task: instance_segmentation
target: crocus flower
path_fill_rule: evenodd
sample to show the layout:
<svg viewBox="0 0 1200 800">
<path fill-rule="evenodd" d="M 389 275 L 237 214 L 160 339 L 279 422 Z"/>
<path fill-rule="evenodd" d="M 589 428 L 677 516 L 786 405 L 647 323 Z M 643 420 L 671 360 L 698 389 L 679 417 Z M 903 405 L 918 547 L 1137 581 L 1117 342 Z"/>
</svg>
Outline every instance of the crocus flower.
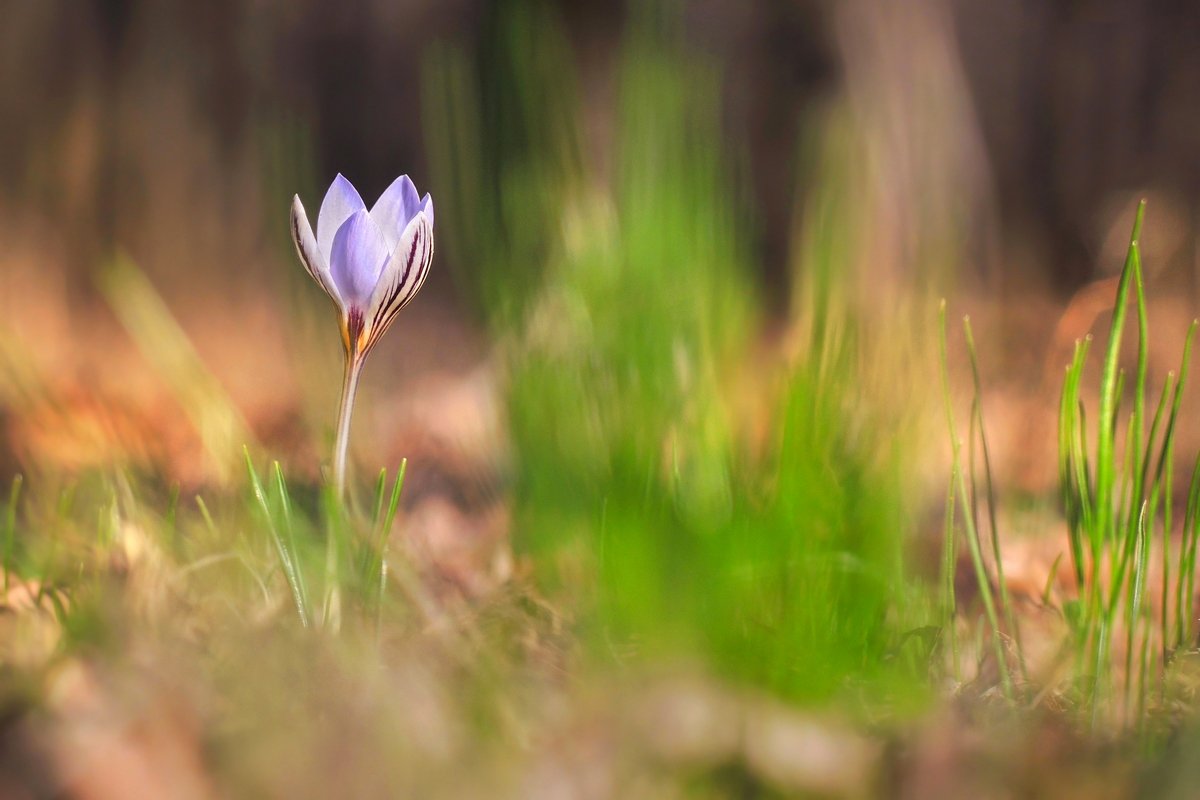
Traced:
<svg viewBox="0 0 1200 800">
<path fill-rule="evenodd" d="M 291 229 L 297 252 L 306 270 L 331 298 L 339 311 L 346 366 L 334 459 L 334 477 L 339 496 L 344 493 L 346 453 L 352 408 L 360 371 L 365 358 L 401 310 L 414 297 L 428 275 L 433 254 L 434 209 L 429 193 L 422 198 L 407 175 L 400 176 L 388 187 L 369 210 L 352 184 L 339 173 L 326 193 L 317 218 L 315 237 L 299 196 L 294 197 L 291 213 Z"/>
</svg>

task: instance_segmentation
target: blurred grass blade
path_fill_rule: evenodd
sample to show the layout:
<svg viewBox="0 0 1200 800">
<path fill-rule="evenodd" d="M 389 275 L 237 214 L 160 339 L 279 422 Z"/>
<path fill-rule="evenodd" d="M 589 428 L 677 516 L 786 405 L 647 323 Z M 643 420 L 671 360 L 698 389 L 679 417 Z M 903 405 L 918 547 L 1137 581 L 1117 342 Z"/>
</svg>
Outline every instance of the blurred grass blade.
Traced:
<svg viewBox="0 0 1200 800">
<path fill-rule="evenodd" d="M 303 568 L 299 562 L 292 516 L 292 505 L 286 482 L 279 462 L 276 460 L 272 462 L 272 470 L 276 495 L 279 499 L 281 511 L 280 516 L 281 528 L 294 562 L 297 583 L 306 608 L 310 607 L 310 598 Z"/>
<path fill-rule="evenodd" d="M 347 564 L 347 555 L 352 553 L 351 547 L 352 543 L 348 506 L 339 495 L 336 487 L 331 481 L 321 489 L 321 507 L 325 525 L 326 539 L 325 567 L 321 621 L 322 627 L 333 629 L 340 627 L 343 565 Z M 349 562 L 352 570 L 354 562 Z"/>
<path fill-rule="evenodd" d="M 4 579 L 4 590 L 7 595 L 9 589 L 10 577 L 16 567 L 15 558 L 17 509 L 23 482 L 23 476 L 19 474 L 12 479 L 6 510 L 4 524 L 4 550 L 3 557 Z"/>
<path fill-rule="evenodd" d="M 383 467 L 380 471 L 376 484 L 375 493 L 375 500 L 372 518 L 372 530 L 377 529 L 380 523 L 383 512 L 385 492 L 387 488 L 387 468 Z"/>
<path fill-rule="evenodd" d="M 248 448 L 245 449 L 245 464 L 250 481 L 253 495 L 262 512 L 292 594 L 297 613 L 304 627 L 309 627 L 311 618 L 303 587 L 299 564 L 279 528 L 276 518 L 261 481 L 253 465 Z"/>
<path fill-rule="evenodd" d="M 401 460 L 386 507 L 383 502 L 385 485 L 382 480 L 386 477 L 386 470 L 381 471 L 380 489 L 377 499 L 378 514 L 373 529 L 373 535 L 367 546 L 365 564 L 363 571 L 364 586 L 376 588 L 374 600 L 377 610 L 381 608 L 386 584 L 387 554 L 389 536 L 398 508 L 407 468 L 407 458 Z"/>
<path fill-rule="evenodd" d="M 1054 586 L 1057 580 L 1058 574 L 1064 554 L 1059 552 L 1048 570 L 1046 581 L 1040 596 L 1043 606 L 1051 607 Z"/>
<path fill-rule="evenodd" d="M 388 504 L 387 512 L 382 521 L 379 536 L 385 536 L 390 530 L 398 510 L 400 499 L 404 484 L 407 467 L 407 458 L 402 458 Z"/>
<path fill-rule="evenodd" d="M 957 601 L 955 589 L 955 578 L 957 566 L 955 512 L 956 495 L 954 482 L 952 477 L 947 486 L 943 539 L 942 568 L 942 604 L 944 611 L 944 623 L 951 646 L 951 668 L 956 675 L 959 665 L 956 623 Z M 939 304 L 939 337 L 940 357 L 943 365 L 948 365 L 949 361 L 946 332 L 946 303 L 944 299 Z M 947 403 L 950 402 L 949 372 L 948 368 L 941 371 L 943 393 Z"/>
<path fill-rule="evenodd" d="M 254 440 L 235 405 L 219 382 L 206 367 L 178 322 L 145 275 L 126 256 L 118 255 L 98 274 L 98 282 L 110 306 L 140 350 L 175 396 L 198 433 L 215 477 L 223 483 L 229 483 L 234 477 L 242 446 Z"/>
<path fill-rule="evenodd" d="M 195 497 L 195 502 L 201 514 L 201 516 L 209 533 L 215 537 L 219 536 L 217 527 L 206 503 L 201 495 L 197 494 Z"/>
</svg>

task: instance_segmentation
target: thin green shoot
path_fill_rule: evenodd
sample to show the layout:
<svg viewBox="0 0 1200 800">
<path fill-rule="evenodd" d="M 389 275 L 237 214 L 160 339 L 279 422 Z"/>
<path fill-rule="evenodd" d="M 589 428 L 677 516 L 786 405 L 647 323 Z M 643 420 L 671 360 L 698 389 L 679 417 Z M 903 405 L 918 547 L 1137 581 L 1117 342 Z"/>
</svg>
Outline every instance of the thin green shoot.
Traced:
<svg viewBox="0 0 1200 800">
<path fill-rule="evenodd" d="M 955 493 L 953 483 L 949 482 L 947 487 L 943 533 L 944 537 L 942 551 L 943 555 L 941 569 L 941 604 L 943 612 L 943 627 L 949 640 L 951 656 L 951 669 L 953 674 L 957 674 L 959 667 L 959 659 L 957 633 L 955 622 L 957 610 L 956 606 L 955 577 L 957 560 L 956 547 L 957 538 L 955 534 Z"/>
<path fill-rule="evenodd" d="M 1152 486 L 1148 502 L 1149 512 L 1149 525 L 1145 518 L 1146 503 L 1138 520 L 1138 535 L 1134 547 L 1137 559 L 1126 615 L 1127 633 L 1125 671 L 1127 700 L 1131 690 L 1133 659 L 1138 631 L 1138 624 L 1142 614 L 1141 589 L 1145 584 L 1145 574 L 1149 564 L 1153 525 L 1158 513 L 1164 457 L 1169 451 L 1174 416 L 1168 423 L 1159 458 L 1158 469 L 1151 478 Z M 1167 400 L 1171 396 L 1173 385 L 1177 388 L 1183 386 L 1174 382 L 1174 373 L 1168 373 L 1151 425 L 1144 456 L 1140 458 L 1141 466 L 1138 471 L 1142 485 L 1146 484 L 1147 470 L 1164 416 Z M 1169 532 L 1169 485 L 1167 491 L 1168 497 L 1164 530 Z M 1125 567 L 1123 562 L 1115 582 L 1119 584 Z M 1164 570 L 1163 581 L 1167 580 L 1168 572 Z M 1142 638 L 1149 637 L 1147 630 Z"/>
<path fill-rule="evenodd" d="M 1176 603 L 1176 632 L 1175 647 L 1181 647 L 1190 640 L 1191 602 L 1194 595 L 1194 579 L 1197 533 L 1200 528 L 1200 459 L 1198 454 L 1194 467 L 1185 514 L 1184 529 L 1180 547 L 1180 575 L 1177 582 Z"/>
<path fill-rule="evenodd" d="M 1130 590 L 1130 597 L 1127 607 L 1127 642 L 1125 666 L 1125 701 L 1127 709 L 1130 705 L 1130 695 L 1133 685 L 1133 658 L 1135 651 L 1135 644 L 1139 630 L 1138 623 L 1142 617 L 1148 555 L 1143 548 L 1143 544 L 1148 542 L 1150 537 L 1147 528 L 1147 516 L 1156 501 L 1148 501 L 1143 504 L 1137 517 L 1138 521 L 1136 539 L 1134 548 L 1135 560 Z"/>
<path fill-rule="evenodd" d="M 1050 606 L 1052 600 L 1054 587 L 1064 554 L 1060 551 L 1050 566 L 1040 597 L 1042 605 L 1046 606 Z"/>
<path fill-rule="evenodd" d="M 384 490 L 386 483 L 386 469 L 381 471 L 376 501 L 376 513 L 374 521 L 374 538 L 367 550 L 367 567 L 364 571 L 365 585 L 369 586 L 374 582 L 376 591 L 373 600 L 375 612 L 376 642 L 380 641 L 382 634 L 382 616 L 388 576 L 388 561 L 387 557 L 389 536 L 398 509 L 407 469 L 407 457 L 401 460 L 385 511 L 383 506 Z"/>
<path fill-rule="evenodd" d="M 327 627 L 340 625 L 341 598 L 339 589 L 341 581 L 341 552 L 345 547 L 348 536 L 347 506 L 340 489 L 335 484 L 324 488 L 321 496 L 326 535 L 326 550 L 323 599 L 321 617 L 323 626 Z"/>
<path fill-rule="evenodd" d="M 294 528 L 292 520 L 292 505 L 284 476 L 279 461 L 275 460 L 272 464 L 272 470 L 276 494 L 279 500 L 281 525 L 283 534 L 286 538 L 288 549 L 295 562 L 295 573 L 301 595 L 304 599 L 306 607 L 309 602 L 309 594 L 303 569 L 298 559 Z"/>
<path fill-rule="evenodd" d="M 263 514 L 287 581 L 291 590 L 295 607 L 303 627 L 309 627 L 311 618 L 300 572 L 300 566 L 279 528 L 266 492 L 251 459 L 248 448 L 245 449 L 245 461 L 253 495 Z"/>
<path fill-rule="evenodd" d="M 976 576 L 982 602 L 991 631 L 992 644 L 1005 696 L 1011 701 L 1015 698 L 999 621 L 991 589 L 990 580 L 983 560 L 978 532 L 970 513 L 964 513 L 963 517 L 966 537 Z M 952 445 L 951 481 L 960 503 L 965 510 L 971 507 L 966 480 L 962 468 L 961 443 L 954 418 L 949 379 L 949 366 L 945 306 L 943 301 L 940 310 L 940 340 L 945 411 Z"/>
<path fill-rule="evenodd" d="M 1103 543 L 1112 539 L 1115 533 L 1115 522 L 1112 511 L 1112 493 L 1114 482 L 1113 430 L 1116 418 L 1119 350 L 1127 309 L 1127 299 L 1130 283 L 1136 268 L 1136 255 L 1145 207 L 1144 200 L 1138 207 L 1125 268 L 1119 279 L 1108 344 L 1103 363 L 1100 388 L 1100 405 L 1097 434 L 1096 461 L 1096 517 L 1094 526 L 1090 532 L 1093 558 L 1099 560 Z M 1094 599 L 1099 600 L 1098 589 Z"/>
<path fill-rule="evenodd" d="M 383 510 L 384 499 L 387 486 L 387 467 L 381 468 L 376 482 L 375 495 L 375 502 L 372 517 L 372 527 L 373 531 L 379 525 Z"/>
<path fill-rule="evenodd" d="M 964 335 L 972 374 L 974 395 L 972 406 L 973 429 L 977 432 L 984 469 L 984 487 L 991 541 L 1000 605 L 1006 625 L 1014 640 L 1020 669 L 1024 680 L 1029 679 L 1019 630 L 1005 579 L 996 511 L 997 505 L 990 454 L 982 410 L 982 387 L 977 350 L 969 317 L 963 317 Z M 974 458 L 970 463 L 972 494 L 975 495 Z M 979 525 L 977 515 L 975 525 Z"/>
<path fill-rule="evenodd" d="M 211 513 L 206 503 L 201 495 L 197 494 L 194 499 L 202 518 L 209 533 L 215 538 L 219 536 L 218 530 Z"/>
</svg>

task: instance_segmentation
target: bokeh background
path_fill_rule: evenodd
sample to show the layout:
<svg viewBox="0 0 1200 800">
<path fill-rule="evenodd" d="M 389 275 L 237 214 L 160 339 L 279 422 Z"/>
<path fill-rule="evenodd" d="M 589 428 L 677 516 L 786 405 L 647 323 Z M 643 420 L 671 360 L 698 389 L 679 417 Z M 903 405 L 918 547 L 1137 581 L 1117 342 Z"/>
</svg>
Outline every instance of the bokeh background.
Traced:
<svg viewBox="0 0 1200 800">
<path fill-rule="evenodd" d="M 316 471 L 335 393 L 336 342 L 320 328 L 321 299 L 296 271 L 283 217 L 292 192 L 314 210 L 333 175 L 342 171 L 370 198 L 402 172 L 433 193 L 443 211 L 436 270 L 368 373 L 368 392 L 411 410 L 364 417 L 363 456 L 391 464 L 433 426 L 427 415 L 457 398 L 473 411 L 474 437 L 492 437 L 487 368 L 491 325 L 536 283 L 560 232 L 619 189 L 628 168 L 630 72 L 655 72 L 631 47 L 642 33 L 664 44 L 681 83 L 700 93 L 702 140 L 667 146 L 712 161 L 763 332 L 785 320 L 815 269 L 804 263 L 814 227 L 846 240 L 834 266 L 863 307 L 889 308 L 892 296 L 980 296 L 973 313 L 999 312 L 990 342 L 1051 341 L 1044 359 L 1027 348 L 1005 348 L 994 357 L 1039 382 L 1104 303 L 1104 294 L 1082 297 L 1083 328 L 1053 325 L 1080 290 L 1115 272 L 1137 198 L 1152 198 L 1147 264 L 1154 292 L 1193 299 L 1200 270 L 1194 224 L 1200 187 L 1200 129 L 1187 116 L 1200 82 L 1195 14 L 1184 5 L 998 3 L 926 0 L 898 7 L 872 2 L 723 3 L 718 0 L 640 4 L 525 2 L 97 2 L 6 3 L 0 95 L 0 212 L 5 363 L 11 379 L 5 406 L 11 431 L 0 447 L 0 476 L 10 476 L 37 452 L 71 464 L 105 462 L 114 448 L 197 481 L 214 467 L 197 465 L 195 437 L 169 422 L 185 412 L 159 358 L 139 352 L 105 294 L 125 292 L 104 277 L 117 259 L 134 265 L 187 336 L 240 419 L 208 422 L 235 439 L 236 424 Z M 72 399 L 80 414 L 45 412 L 36 385 Z"/>
<path fill-rule="evenodd" d="M 83 274 L 121 247 L 169 290 L 229 295 L 267 281 L 280 192 L 303 189 L 311 203 L 333 173 L 342 170 L 372 196 L 397 172 L 410 172 L 423 187 L 436 178 L 432 154 L 449 133 L 434 120 L 436 53 L 448 45 L 466 54 L 489 107 L 489 125 L 521 112 L 501 105 L 523 66 L 505 62 L 505 46 L 535 58 L 547 24 L 575 84 L 570 90 L 589 178 L 611 179 L 616 69 L 623 40 L 640 7 L 611 3 L 427 3 L 113 2 L 7 4 L 4 38 L 2 176 L 9 251 L 45 248 L 64 275 Z M 813 193 L 804 172 L 802 143 L 824 124 L 832 106 L 842 104 L 871 142 L 876 165 L 909 220 L 892 223 L 915 241 L 922 226 L 953 225 L 970 246 L 957 271 L 991 277 L 999 285 L 1032 274 L 1059 291 L 1070 291 L 1096 273 L 1098 244 L 1133 192 L 1162 193 L 1159 214 L 1186 230 L 1194 217 L 1199 151 L 1187 108 L 1200 80 L 1194 58 L 1196 21 L 1185 5 L 1094 2 L 1053 7 L 1038 3 L 924 2 L 893 10 L 870 2 L 725 3 L 716 1 L 666 4 L 691 55 L 717 75 L 723 149 L 732 163 L 739 204 L 754 221 L 750 236 L 766 293 L 787 282 L 788 239 L 797 208 Z M 455 295 L 448 262 L 431 284 L 440 298 Z M 1194 262 L 1194 243 L 1180 232 L 1175 260 Z M 88 282 L 64 278 L 69 292 L 84 300 Z"/>
<path fill-rule="evenodd" d="M 293 193 L 314 213 L 335 173 L 347 175 L 368 202 L 402 172 L 435 197 L 437 251 L 430 280 L 371 357 L 354 425 L 359 505 L 377 468 L 409 461 L 394 547 L 428 590 L 391 632 L 407 666 L 378 685 L 380 717 L 333 702 L 362 690 L 363 662 L 339 650 L 300 677 L 300 712 L 265 690 L 260 720 L 227 724 L 208 697 L 183 701 L 185 763 L 200 796 L 215 785 L 252 793 L 358 788 L 451 795 L 508 780 L 513 796 L 626 796 L 610 751 L 631 725 L 640 747 L 686 763 L 679 787 L 861 795 L 894 778 L 909 796 L 968 796 L 992 785 L 971 766 L 1018 756 L 1030 787 L 1052 770 L 1039 751 L 1077 760 L 1079 788 L 1106 785 L 1093 745 L 1043 730 L 958 759 L 958 720 L 930 724 L 912 752 L 805 721 L 776 720 L 777 700 L 883 730 L 930 707 L 936 575 L 946 569 L 968 615 L 979 612 L 968 565 L 938 565 L 949 453 L 936 353 L 939 300 L 975 318 L 988 418 L 1011 592 L 1029 602 L 1074 590 L 1055 569 L 1064 544 L 1055 484 L 1058 381 L 1074 340 L 1105 321 L 1138 200 L 1150 200 L 1144 245 L 1156 382 L 1179 363 L 1183 332 L 1200 299 L 1200 11 L 1183 2 L 919 0 L 653 0 L 646 2 L 480 0 L 0 0 L 0 486 L 19 475 L 48 498 L 86 476 L 120 474 L 151 507 L 202 494 L 216 498 L 181 551 L 202 562 L 225 530 L 245 530 L 243 447 L 280 460 L 304 510 L 312 511 L 329 455 L 342 367 L 332 308 L 298 265 L 285 222 Z M 271 768 L 273 723 L 293 724 L 311 710 L 365 730 L 356 758 L 283 776 Z M 258 685 L 221 683 L 256 650 L 239 640 L 219 667 L 201 659 L 195 684 L 240 706 Z M 972 383 L 961 338 L 951 335 L 949 399 L 965 407 Z M 1064 624 L 1029 611 L 1029 658 L 1052 652 Z M 957 690 L 985 700 L 997 679 L 982 657 Z M 785 733 L 731 745 L 719 732 L 728 719 Z M 150 672 L 172 687 L 182 670 L 151 635 Z M 280 749 L 337 754 L 336 725 Z M 268 646 L 263 683 L 287 673 L 295 642 Z M 677 723 L 608 716 L 632 695 Z M 50 761 L 66 759 L 56 730 L 15 728 L 14 742 L 49 740 Z M 836 770 L 793 758 L 814 741 L 833 748 Z M 666 696 L 629 688 L 669 664 Z M 422 649 L 433 627 L 460 637 L 434 658 Z M 278 601 L 250 614 L 249 630 L 287 615 Z M 1177 449 L 1190 462 L 1199 431 L 1183 419 Z M 614 792 L 571 795 L 583 772 Z M 706 683 L 712 677 L 755 694 L 730 700 Z M 93 678 L 104 701 L 125 709 L 110 681 Z M 314 699 L 328 674 L 344 679 L 323 704 Z M 482 677 L 454 659 L 484 653 Z M 529 763 L 509 769 L 511 742 Z M 402 752 L 394 772 L 371 766 Z M 161 755 L 133 746 L 133 763 Z"/>
</svg>

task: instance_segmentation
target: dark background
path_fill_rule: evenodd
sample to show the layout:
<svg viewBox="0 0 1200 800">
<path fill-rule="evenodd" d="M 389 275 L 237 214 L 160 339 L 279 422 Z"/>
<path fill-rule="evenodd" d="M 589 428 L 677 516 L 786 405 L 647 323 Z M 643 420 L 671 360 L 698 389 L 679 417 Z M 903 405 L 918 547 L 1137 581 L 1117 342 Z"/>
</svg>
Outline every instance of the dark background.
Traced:
<svg viewBox="0 0 1200 800">
<path fill-rule="evenodd" d="M 430 44 L 451 41 L 478 55 L 483 72 L 497 22 L 527 4 L 472 1 L 160 0 L 5 0 L 0 35 L 0 210 L 7 238 L 50 238 L 54 258 L 70 272 L 84 272 L 115 247 L 127 248 L 155 278 L 193 284 L 196 271 L 227 270 L 255 278 L 277 199 L 261 187 L 270 140 L 281 130 L 301 130 L 312 159 L 309 205 L 333 172 L 345 172 L 371 197 L 400 172 L 412 173 L 423 190 L 429 183 L 421 109 L 422 61 Z M 845 91 L 862 64 L 885 52 L 883 66 L 919 57 L 931 35 L 950 57 L 932 68 L 964 86 L 968 114 L 939 121 L 950 141 L 966 130 L 982 144 L 962 203 L 971 216 L 976 255 L 963 270 L 978 277 L 1028 275 L 1062 293 L 1092 278 L 1113 211 L 1132 193 L 1155 192 L 1160 222 L 1173 218 L 1190 230 L 1200 189 L 1200 8 L 1185 2 L 1001 2 L 920 0 L 912 3 L 699 0 L 679 5 L 689 46 L 712 61 L 721 77 L 728 146 L 743 170 L 764 284 L 782 283 L 792 211 L 806 195 L 795 164 L 798 143 L 820 104 Z M 595 125 L 592 152 L 603 167 L 612 64 L 628 16 L 618 2 L 556 2 L 548 5 L 562 20 L 577 58 L 583 103 Z M 1190 270 L 1196 259 L 1194 236 L 1182 235 L 1167 264 Z M 450 270 L 437 272 L 432 284 L 447 292 Z M 919 72 L 898 77 L 920 93 Z"/>
</svg>

